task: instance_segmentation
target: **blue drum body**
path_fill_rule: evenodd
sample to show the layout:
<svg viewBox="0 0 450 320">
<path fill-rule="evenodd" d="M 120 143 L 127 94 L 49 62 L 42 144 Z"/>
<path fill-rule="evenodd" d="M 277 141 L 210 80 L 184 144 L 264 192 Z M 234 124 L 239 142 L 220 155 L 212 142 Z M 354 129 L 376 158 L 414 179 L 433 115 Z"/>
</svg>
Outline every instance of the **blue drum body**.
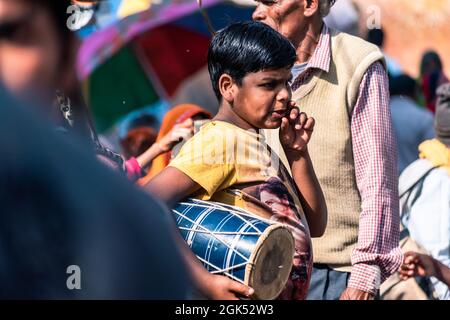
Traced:
<svg viewBox="0 0 450 320">
<path fill-rule="evenodd" d="M 175 207 L 173 211 L 175 215 L 177 224 L 181 232 L 182 236 L 192 250 L 204 264 L 208 271 L 215 273 L 221 273 L 226 274 L 232 278 L 244 282 L 247 262 L 248 263 L 258 241 L 260 237 L 271 224 L 255 216 L 253 217 L 247 213 L 235 207 L 220 204 L 207 203 L 193 199 L 190 199 L 185 202 L 181 202 Z"/>
<path fill-rule="evenodd" d="M 277 298 L 285 287 L 292 269 L 295 248 L 293 235 L 289 228 L 281 224 L 272 222 L 236 207 L 214 202 L 189 199 L 178 204 L 173 210 L 179 228 L 184 239 L 207 269 L 211 273 L 223 274 L 254 289 L 253 299 L 260 299 L 265 300 Z"/>
</svg>

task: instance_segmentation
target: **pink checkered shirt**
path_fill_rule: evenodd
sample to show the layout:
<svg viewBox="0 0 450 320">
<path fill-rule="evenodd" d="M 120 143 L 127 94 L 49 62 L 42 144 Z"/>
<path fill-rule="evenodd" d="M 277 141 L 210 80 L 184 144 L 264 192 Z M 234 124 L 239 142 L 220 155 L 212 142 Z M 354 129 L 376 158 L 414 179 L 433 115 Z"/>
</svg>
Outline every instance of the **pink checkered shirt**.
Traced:
<svg viewBox="0 0 450 320">
<path fill-rule="evenodd" d="M 388 79 L 385 69 L 379 61 L 369 67 L 361 82 L 359 95 L 351 117 L 351 132 L 357 185 L 362 199 L 362 211 L 360 215 L 358 243 L 352 253 L 352 272 L 347 286 L 375 294 L 380 284 L 400 267 L 403 257 L 399 245 L 399 210 L 397 160 L 397 149 L 392 127 L 389 105 Z M 318 44 L 303 73 L 297 76 L 292 85 L 292 90 L 296 90 L 300 86 L 308 81 L 314 68 L 319 68 L 328 73 L 331 59 L 331 42 L 329 28 L 324 25 Z"/>
</svg>

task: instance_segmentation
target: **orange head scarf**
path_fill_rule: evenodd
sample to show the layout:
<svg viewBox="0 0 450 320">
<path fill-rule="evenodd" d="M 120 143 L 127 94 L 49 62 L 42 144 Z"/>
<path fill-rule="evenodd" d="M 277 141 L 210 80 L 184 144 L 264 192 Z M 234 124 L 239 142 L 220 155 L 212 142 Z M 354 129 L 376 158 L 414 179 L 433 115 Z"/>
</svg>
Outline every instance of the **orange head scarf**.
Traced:
<svg viewBox="0 0 450 320">
<path fill-rule="evenodd" d="M 156 142 L 160 141 L 164 136 L 170 132 L 175 125 L 181 123 L 190 118 L 192 118 L 198 115 L 203 115 L 209 119 L 212 117 L 210 113 L 205 110 L 197 105 L 193 104 L 181 104 L 176 106 L 169 111 L 165 115 L 157 137 Z M 138 181 L 138 185 L 144 185 L 148 183 L 151 179 L 164 169 L 169 163 L 171 159 L 171 151 L 169 151 L 160 155 L 153 160 L 149 173 Z"/>
</svg>

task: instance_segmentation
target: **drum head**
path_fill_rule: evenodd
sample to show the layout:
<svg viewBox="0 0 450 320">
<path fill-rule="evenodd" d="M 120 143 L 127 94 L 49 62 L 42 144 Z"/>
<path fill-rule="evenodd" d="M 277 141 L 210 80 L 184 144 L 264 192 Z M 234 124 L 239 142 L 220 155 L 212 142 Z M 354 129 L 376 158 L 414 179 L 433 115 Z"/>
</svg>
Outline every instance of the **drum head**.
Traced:
<svg viewBox="0 0 450 320">
<path fill-rule="evenodd" d="M 294 239 L 290 230 L 286 227 L 280 224 L 274 224 L 267 228 L 263 234 L 259 239 L 246 267 L 245 278 L 244 282 L 255 290 L 253 297 L 260 300 L 268 300 L 277 298 L 284 288 L 290 274 L 292 267 L 295 247 L 294 246 Z"/>
</svg>

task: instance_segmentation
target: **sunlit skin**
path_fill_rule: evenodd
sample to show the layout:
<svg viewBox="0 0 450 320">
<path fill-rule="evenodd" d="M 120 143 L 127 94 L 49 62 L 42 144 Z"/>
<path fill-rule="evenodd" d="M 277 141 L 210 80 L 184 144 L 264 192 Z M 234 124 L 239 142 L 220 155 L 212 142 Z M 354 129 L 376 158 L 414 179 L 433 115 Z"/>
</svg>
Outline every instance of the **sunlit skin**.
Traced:
<svg viewBox="0 0 450 320">
<path fill-rule="evenodd" d="M 313 0 L 308 4 L 308 0 L 256 0 L 257 6 L 252 16 L 253 20 L 262 22 L 268 25 L 289 39 L 296 49 L 298 63 L 302 63 L 308 61 L 313 54 L 318 42 L 321 30 L 323 24 L 322 19 L 318 11 L 318 0 Z"/>
<path fill-rule="evenodd" d="M 59 35 L 49 13 L 31 1 L 13 0 L 0 0 L 0 80 L 5 87 L 17 97 L 23 98 L 27 101 L 47 103 L 53 99 L 56 87 L 64 82 L 62 74 L 62 50 L 59 41 Z"/>
</svg>

